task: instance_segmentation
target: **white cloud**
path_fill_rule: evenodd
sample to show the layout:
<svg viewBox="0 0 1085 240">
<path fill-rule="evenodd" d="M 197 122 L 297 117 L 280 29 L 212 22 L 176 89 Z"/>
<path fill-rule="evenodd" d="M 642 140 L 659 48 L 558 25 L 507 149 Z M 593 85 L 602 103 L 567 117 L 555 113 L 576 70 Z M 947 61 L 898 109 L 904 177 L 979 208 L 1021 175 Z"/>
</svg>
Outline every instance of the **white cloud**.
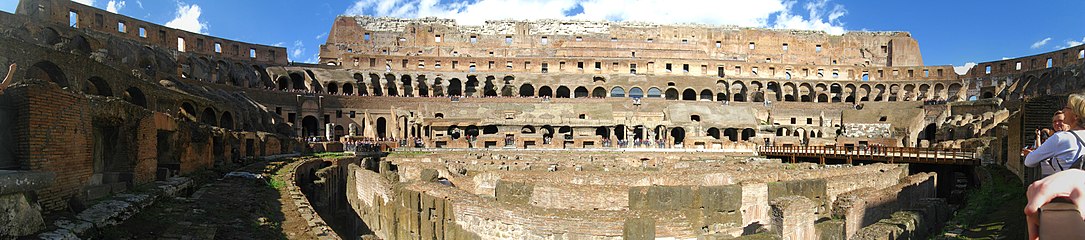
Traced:
<svg viewBox="0 0 1085 240">
<path fill-rule="evenodd" d="M 293 45 L 293 50 L 291 56 L 293 58 L 299 58 L 305 51 L 304 43 L 300 40 L 296 40 Z"/>
<path fill-rule="evenodd" d="M 958 75 L 962 75 L 967 74 L 969 70 L 973 67 L 977 65 L 975 62 L 969 62 L 967 63 L 966 63 L 962 66 L 954 66 L 954 72 L 958 74 Z"/>
<path fill-rule="evenodd" d="M 304 62 L 307 63 L 312 63 L 314 64 L 318 62 L 319 60 L 319 53 L 314 53 L 314 54 L 310 56 L 310 58 L 305 60 Z"/>
<path fill-rule="evenodd" d="M 328 34 L 329 33 L 325 32 L 323 33 L 322 33 L 316 36 L 315 37 L 316 40 L 320 40 L 328 36 Z"/>
<path fill-rule="evenodd" d="M 1065 45 L 1061 45 L 1057 47 L 1060 49 L 1063 49 L 1077 46 L 1082 44 L 1085 43 L 1085 37 L 1083 37 L 1080 41 L 1074 40 L 1069 40 L 1065 41 Z"/>
<path fill-rule="evenodd" d="M 199 6 L 195 4 L 189 5 L 179 1 L 177 11 L 175 14 L 175 18 L 166 23 L 165 26 L 178 29 L 185 30 L 191 32 L 204 34 L 208 34 L 208 24 L 205 22 L 201 22 L 199 18 L 201 14 L 201 10 Z"/>
<path fill-rule="evenodd" d="M 143 5 L 141 0 L 136 0 L 136 2 L 137 4 L 140 9 L 144 9 Z"/>
<path fill-rule="evenodd" d="M 1033 43 L 1031 46 L 1032 49 L 1037 49 L 1042 47 L 1052 40 L 1052 39 L 1050 36 L 1039 41 Z"/>
<path fill-rule="evenodd" d="M 805 13 L 792 12 L 792 6 L 797 3 L 793 0 L 694 0 L 679 2 L 667 0 L 648 0 L 636 1 L 614 0 L 555 0 L 551 1 L 531 0 L 482 0 L 474 1 L 458 0 L 443 3 L 437 0 L 357 0 L 345 11 L 345 15 L 368 15 L 398 17 L 402 18 L 433 17 L 456 19 L 458 24 L 469 25 L 481 25 L 487 20 L 504 19 L 570 19 L 593 20 L 636 21 L 659 23 L 696 23 L 726 25 L 735 25 L 747 27 L 769 27 L 814 30 L 822 30 L 834 34 L 839 34 L 845 32 L 841 19 L 848 11 L 840 4 L 831 4 L 826 0 L 811 0 L 804 5 Z M 583 11 L 572 15 L 566 13 L 576 8 Z M 775 21 L 769 22 L 774 15 Z"/>
<path fill-rule="evenodd" d="M 118 13 L 121 9 L 125 7 L 126 3 L 125 1 L 119 1 L 111 0 L 107 3 L 106 7 L 107 6 L 106 10 L 109 12 L 114 13 Z"/>
<path fill-rule="evenodd" d="M 94 4 L 95 0 L 71 0 L 74 2 L 80 3 L 89 6 L 93 6 L 93 2 Z"/>
</svg>

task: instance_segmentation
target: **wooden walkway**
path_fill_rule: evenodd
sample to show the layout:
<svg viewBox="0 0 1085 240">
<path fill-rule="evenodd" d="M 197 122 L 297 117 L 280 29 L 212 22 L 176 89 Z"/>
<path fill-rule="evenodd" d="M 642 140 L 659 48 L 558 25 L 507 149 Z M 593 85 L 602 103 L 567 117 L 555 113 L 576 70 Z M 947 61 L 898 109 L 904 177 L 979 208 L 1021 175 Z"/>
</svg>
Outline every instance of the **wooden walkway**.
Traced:
<svg viewBox="0 0 1085 240">
<path fill-rule="evenodd" d="M 797 158 L 819 159 L 819 163 L 824 164 L 827 159 L 834 160 L 843 160 L 849 164 L 856 160 L 892 163 L 907 163 L 953 165 L 979 165 L 980 162 L 974 150 L 953 148 L 923 148 L 901 147 L 869 147 L 864 149 L 856 148 L 813 146 L 759 146 L 757 152 L 761 155 L 769 157 L 778 157 L 791 162 L 795 162 Z"/>
</svg>

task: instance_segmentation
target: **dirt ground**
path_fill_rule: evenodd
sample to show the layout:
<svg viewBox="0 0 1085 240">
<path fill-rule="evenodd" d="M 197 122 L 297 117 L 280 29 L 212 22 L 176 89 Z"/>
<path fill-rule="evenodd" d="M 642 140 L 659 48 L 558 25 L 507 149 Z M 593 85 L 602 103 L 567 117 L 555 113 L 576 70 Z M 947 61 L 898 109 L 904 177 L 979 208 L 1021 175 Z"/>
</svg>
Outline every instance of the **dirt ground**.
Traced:
<svg viewBox="0 0 1085 240">
<path fill-rule="evenodd" d="M 989 180 L 982 181 L 984 185 L 970 194 L 966 205 L 961 208 L 947 225 L 942 235 L 934 239 L 1025 239 L 1028 235 L 1023 210 L 1027 201 L 1025 197 L 1025 187 L 1015 175 L 1002 167 L 996 166 L 983 167 L 988 174 L 983 175 Z"/>
<path fill-rule="evenodd" d="M 238 177 L 222 178 L 226 171 L 209 170 L 192 175 L 198 186 L 192 195 L 160 200 L 124 223 L 100 232 L 101 238 L 106 239 L 316 239 L 315 235 L 309 232 L 307 224 L 297 211 L 285 188 L 284 184 L 276 174 L 281 174 L 280 168 L 292 159 L 253 163 L 238 170 L 258 174 L 264 177 L 255 179 Z"/>
</svg>

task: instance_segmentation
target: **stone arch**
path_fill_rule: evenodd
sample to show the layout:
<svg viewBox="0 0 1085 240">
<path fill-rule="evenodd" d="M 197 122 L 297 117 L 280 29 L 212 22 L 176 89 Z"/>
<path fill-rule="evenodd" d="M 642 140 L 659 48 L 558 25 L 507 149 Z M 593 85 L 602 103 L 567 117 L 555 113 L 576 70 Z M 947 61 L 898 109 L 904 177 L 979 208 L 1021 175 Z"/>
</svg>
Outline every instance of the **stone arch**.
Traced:
<svg viewBox="0 0 1085 240">
<path fill-rule="evenodd" d="M 372 90 L 372 95 L 375 96 L 382 96 L 383 94 L 384 88 L 382 87 L 381 80 L 379 76 L 379 75 L 371 73 L 370 75 L 369 73 L 370 81 L 370 86 L 369 86 Z"/>
<path fill-rule="evenodd" d="M 355 95 L 354 90 L 353 84 L 349 83 L 344 83 L 342 86 L 342 90 L 343 94 L 350 95 Z"/>
<path fill-rule="evenodd" d="M 529 83 L 525 83 L 520 86 L 519 91 L 519 96 L 522 97 L 531 97 L 535 95 L 535 91 L 533 86 Z"/>
<path fill-rule="evenodd" d="M 292 89 L 299 90 L 309 90 L 305 83 L 305 79 L 302 73 L 293 72 L 288 74 L 291 80 Z"/>
<path fill-rule="evenodd" d="M 592 97 L 595 98 L 605 98 L 607 95 L 607 91 L 605 88 L 601 87 L 595 87 L 592 91 Z"/>
<path fill-rule="evenodd" d="M 464 95 L 467 96 L 473 96 L 471 97 L 477 96 L 478 91 L 479 83 L 477 76 L 468 76 L 466 82 L 464 86 Z"/>
<path fill-rule="evenodd" d="M 461 80 L 457 78 L 451 78 L 453 79 L 449 80 L 449 84 L 447 90 L 447 95 L 450 96 L 460 96 L 464 95 Z"/>
<path fill-rule="evenodd" d="M 279 90 L 286 90 L 290 89 L 290 83 L 291 81 L 289 77 L 285 76 L 279 76 L 277 80 L 276 79 L 277 86 Z"/>
<path fill-rule="evenodd" d="M 581 87 L 577 87 L 574 91 L 574 98 L 580 98 L 589 97 L 587 88 L 580 86 Z"/>
<path fill-rule="evenodd" d="M 745 141 L 749 141 L 752 138 L 756 136 L 756 132 L 754 129 L 750 128 L 746 128 L 742 130 L 741 140 Z"/>
<path fill-rule="evenodd" d="M 74 52 L 83 55 L 90 54 L 93 50 L 90 43 L 84 36 L 80 35 L 73 36 L 69 42 L 69 46 Z"/>
<path fill-rule="evenodd" d="M 556 91 L 555 97 L 558 98 L 570 98 L 570 91 L 568 87 L 564 86 L 559 86 Z"/>
<path fill-rule="evenodd" d="M 385 74 L 384 79 L 385 93 L 389 96 L 399 96 L 399 92 L 397 86 L 396 79 L 395 75 L 391 74 Z"/>
<path fill-rule="evenodd" d="M 654 87 L 650 87 L 647 92 L 647 97 L 650 98 L 661 98 L 663 94 L 662 95 L 662 91 L 658 88 Z"/>
<path fill-rule="evenodd" d="M 38 79 L 52 82 L 63 88 L 71 87 L 63 71 L 55 64 L 49 61 L 41 61 L 34 64 L 26 71 L 26 79 Z"/>
<path fill-rule="evenodd" d="M 427 79 L 426 75 L 418 75 L 416 78 L 417 92 L 417 96 L 424 97 L 428 97 L 430 94 L 430 86 L 431 85 L 427 84 Z"/>
<path fill-rule="evenodd" d="M 402 90 L 402 92 L 399 96 L 412 97 L 415 95 L 414 92 L 415 90 L 413 86 L 412 79 L 410 75 L 402 75 L 400 79 L 400 86 Z"/>
<path fill-rule="evenodd" d="M 330 82 L 328 83 L 326 88 L 328 93 L 331 94 L 338 94 L 339 92 L 339 88 L 336 82 Z"/>
<path fill-rule="evenodd" d="M 682 93 L 682 100 L 692 101 L 696 101 L 697 99 L 697 94 L 695 90 L 691 89 L 684 89 Z"/>
<path fill-rule="evenodd" d="M 553 90 L 548 86 L 543 86 L 539 88 L 538 92 L 538 96 L 541 97 L 554 97 Z"/>
<path fill-rule="evenodd" d="M 216 113 L 214 109 L 210 107 L 206 107 L 203 111 L 200 117 L 200 122 L 207 125 L 214 126 L 218 124 L 217 114 Z"/>
<path fill-rule="evenodd" d="M 487 76 L 485 81 L 483 87 L 484 90 L 483 95 L 489 97 L 493 97 L 498 96 L 497 88 L 494 82 L 497 79 L 493 76 Z"/>
<path fill-rule="evenodd" d="M 720 140 L 721 138 L 721 132 L 718 128 L 714 127 L 710 127 L 707 132 L 707 136 L 714 138 L 712 139 Z"/>
<path fill-rule="evenodd" d="M 931 86 L 928 84 L 920 84 L 919 87 L 917 95 L 917 100 L 925 100 L 929 98 L 930 98 L 930 92 Z"/>
<path fill-rule="evenodd" d="M 808 83 L 803 83 L 799 85 L 798 92 L 797 94 L 800 102 L 812 102 L 816 96 L 813 87 Z"/>
<path fill-rule="evenodd" d="M 232 114 L 228 111 L 224 111 L 221 115 L 219 123 L 219 127 L 227 129 L 235 129 L 234 120 Z"/>
<path fill-rule="evenodd" d="M 678 90 L 672 87 L 667 89 L 664 95 L 666 100 L 679 100 L 680 98 Z"/>
<path fill-rule="evenodd" d="M 54 29 L 50 27 L 44 27 L 40 32 L 40 40 L 46 45 L 55 45 L 61 42 L 62 38 L 60 34 Z"/>
<path fill-rule="evenodd" d="M 673 129 L 672 127 L 670 134 L 669 134 L 673 141 L 674 145 L 679 145 L 683 144 L 686 137 L 686 133 L 684 128 L 680 127 L 674 127 Z"/>
<path fill-rule="evenodd" d="M 445 83 L 443 79 L 440 77 L 435 77 L 432 86 L 432 91 L 434 96 L 439 96 L 437 97 L 445 96 L 447 88 L 445 87 Z"/>
<path fill-rule="evenodd" d="M 962 95 L 962 85 L 959 83 L 952 83 L 948 88 L 948 93 L 947 91 L 948 98 L 947 100 L 951 101 L 955 101 L 960 100 L 960 96 Z"/>
<path fill-rule="evenodd" d="M 709 89 L 704 89 L 700 92 L 699 97 L 699 99 L 697 100 L 704 101 L 712 101 L 713 99 L 713 92 Z"/>
<path fill-rule="evenodd" d="M 179 110 L 180 111 L 181 111 L 179 115 L 183 116 L 192 120 L 196 120 L 195 119 L 196 114 L 195 107 L 191 102 L 185 101 L 184 103 L 183 101 Z"/>
<path fill-rule="evenodd" d="M 619 86 L 615 86 L 611 89 L 610 93 L 610 97 L 625 97 L 626 95 L 625 89 Z"/>
<path fill-rule="evenodd" d="M 303 118 L 301 122 L 302 124 L 302 136 L 309 137 L 320 136 L 319 131 L 319 121 L 316 116 L 308 115 Z M 382 123 L 383 118 L 378 120 L 378 125 L 384 124 Z M 378 133 L 380 129 L 378 126 Z"/>
<path fill-rule="evenodd" d="M 634 87 L 630 89 L 628 93 L 628 97 L 633 98 L 642 98 L 644 97 L 644 93 L 642 89 L 639 87 Z"/>
<path fill-rule="evenodd" d="M 740 102 L 746 102 L 747 100 L 747 88 L 742 81 L 733 81 L 731 87 L 730 87 L 733 99 L 733 101 Z"/>
<path fill-rule="evenodd" d="M 502 79 L 502 83 L 501 94 L 502 96 L 509 97 L 513 96 L 516 91 L 515 87 L 513 87 L 512 83 L 515 79 L 514 77 L 510 76 L 506 76 Z"/>
<path fill-rule="evenodd" d="M 99 77 L 96 76 L 89 78 L 85 84 L 84 88 L 84 92 L 88 94 L 94 95 L 107 96 L 113 96 L 112 90 L 107 81 Z"/>
<path fill-rule="evenodd" d="M 148 102 L 143 92 L 139 88 L 135 87 L 131 87 L 126 90 L 124 94 L 123 99 L 133 104 L 144 108 L 148 108 Z"/>
</svg>

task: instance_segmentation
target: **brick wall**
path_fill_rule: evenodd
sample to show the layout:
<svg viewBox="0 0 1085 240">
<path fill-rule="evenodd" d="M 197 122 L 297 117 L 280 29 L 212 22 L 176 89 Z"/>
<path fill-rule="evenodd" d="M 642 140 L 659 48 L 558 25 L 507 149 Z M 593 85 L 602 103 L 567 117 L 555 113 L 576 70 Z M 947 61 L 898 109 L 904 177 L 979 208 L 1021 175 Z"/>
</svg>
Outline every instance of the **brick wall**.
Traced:
<svg viewBox="0 0 1085 240">
<path fill-rule="evenodd" d="M 66 199 L 76 195 L 87 183 L 93 171 L 92 151 L 91 146 L 93 131 L 88 110 L 88 101 L 84 98 L 60 89 L 54 85 L 47 85 L 43 87 L 18 88 L 15 93 L 17 101 L 25 101 L 25 104 L 17 104 L 20 114 L 17 121 L 16 137 L 20 143 L 17 152 L 18 158 L 24 160 L 24 168 L 35 171 L 56 172 L 56 178 L 52 185 L 37 192 L 43 207 L 48 210 L 59 210 L 67 206 Z"/>
</svg>

